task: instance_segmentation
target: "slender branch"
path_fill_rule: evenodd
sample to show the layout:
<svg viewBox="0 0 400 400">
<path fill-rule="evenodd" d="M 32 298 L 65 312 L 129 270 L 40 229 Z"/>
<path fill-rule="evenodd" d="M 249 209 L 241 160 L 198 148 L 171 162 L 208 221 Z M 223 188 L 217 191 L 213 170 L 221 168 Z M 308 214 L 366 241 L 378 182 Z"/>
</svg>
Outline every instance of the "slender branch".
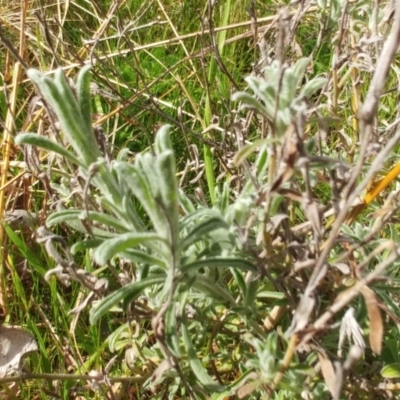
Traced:
<svg viewBox="0 0 400 400">
<path fill-rule="evenodd" d="M 396 8 L 395 21 L 392 28 L 392 32 L 385 44 L 382 52 L 377 62 L 377 66 L 366 99 L 361 111 L 362 125 L 361 132 L 370 131 L 371 125 L 371 114 L 374 119 L 378 105 L 378 101 L 386 81 L 387 73 L 396 51 L 400 40 L 400 0 L 396 0 Z M 350 208 L 360 192 L 367 186 L 372 176 L 383 164 L 388 154 L 396 143 L 393 137 L 387 144 L 384 149 L 375 159 L 365 177 L 355 190 L 350 193 L 345 205 L 337 217 L 332 229 L 329 237 L 325 244 L 312 275 L 310 282 L 314 282 L 315 278 L 319 276 L 321 270 L 335 241 Z M 364 162 L 362 154 L 353 175 L 348 187 L 351 187 L 358 177 L 362 166 Z M 395 135 L 397 141 L 400 135 L 400 131 Z M 366 137 L 362 142 L 366 148 Z"/>
<path fill-rule="evenodd" d="M 310 329 L 301 340 L 301 343 L 306 343 L 314 337 L 316 331 L 326 328 L 328 321 L 346 306 L 361 293 L 361 290 L 376 279 L 394 262 L 398 259 L 400 249 L 393 247 L 391 254 L 387 259 L 383 261 L 369 274 L 365 278 L 360 280 L 353 286 L 344 292 L 339 293 L 334 302 L 316 321 L 312 327 L 315 329 Z"/>
<path fill-rule="evenodd" d="M 108 377 L 102 374 L 92 376 L 90 375 L 61 374 L 41 373 L 22 373 L 19 375 L 0 378 L 0 384 L 4 384 L 12 382 L 20 382 L 28 380 L 56 380 L 65 381 L 72 380 L 101 381 L 107 378 L 108 381 L 112 383 L 119 382 L 140 383 L 144 382 L 151 377 L 151 374 L 143 376 L 133 377 L 126 376 L 124 377 Z"/>
</svg>

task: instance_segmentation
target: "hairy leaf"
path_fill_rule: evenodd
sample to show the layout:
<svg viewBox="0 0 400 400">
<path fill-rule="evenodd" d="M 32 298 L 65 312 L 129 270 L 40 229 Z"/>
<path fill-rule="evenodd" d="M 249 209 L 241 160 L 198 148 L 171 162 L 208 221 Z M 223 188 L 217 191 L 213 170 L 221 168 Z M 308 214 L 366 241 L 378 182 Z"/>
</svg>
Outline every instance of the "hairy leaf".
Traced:
<svg viewBox="0 0 400 400">
<path fill-rule="evenodd" d="M 90 319 L 91 326 L 93 325 L 106 313 L 113 307 L 117 305 L 120 301 L 124 301 L 128 296 L 132 301 L 134 297 L 139 296 L 146 288 L 154 285 L 163 283 L 165 280 L 165 276 L 161 276 L 159 277 L 152 277 L 140 280 L 140 281 L 129 284 L 121 288 L 116 290 L 106 297 L 98 306 L 91 310 Z"/>
<path fill-rule="evenodd" d="M 45 137 L 41 136 L 37 134 L 29 133 L 21 133 L 16 136 L 15 141 L 17 145 L 26 144 L 31 145 L 42 148 L 50 152 L 53 152 L 62 156 L 79 166 L 83 166 L 83 164 L 74 154 L 69 151 L 64 147 L 53 141 Z"/>
<path fill-rule="evenodd" d="M 187 352 L 190 366 L 193 372 L 201 385 L 208 390 L 216 392 L 224 391 L 224 387 L 212 380 L 198 358 L 192 342 L 188 328 L 188 323 L 184 314 L 182 316 L 182 334 L 184 342 Z"/>
<path fill-rule="evenodd" d="M 103 265 L 111 258 L 117 254 L 144 243 L 153 242 L 153 246 L 151 247 L 156 247 L 155 242 L 162 242 L 163 240 L 160 236 L 155 233 L 147 232 L 140 232 L 138 233 L 134 232 L 132 233 L 127 233 L 119 235 L 111 239 L 105 240 L 95 251 L 93 255 L 95 260 L 99 265 Z"/>
</svg>

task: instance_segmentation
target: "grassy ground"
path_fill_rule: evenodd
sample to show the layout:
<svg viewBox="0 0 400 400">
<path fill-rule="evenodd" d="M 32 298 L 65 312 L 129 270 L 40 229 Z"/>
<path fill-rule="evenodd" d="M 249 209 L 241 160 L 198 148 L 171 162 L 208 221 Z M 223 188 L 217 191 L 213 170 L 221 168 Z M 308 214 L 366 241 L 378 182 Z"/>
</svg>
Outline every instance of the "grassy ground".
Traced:
<svg viewBox="0 0 400 400">
<path fill-rule="evenodd" d="M 383 64 L 380 58 L 394 19 L 386 5 L 373 2 L 299 2 L 288 6 L 285 1 L 245 2 L 100 1 L 36 1 L 14 2 L 0 1 L 1 82 L 0 109 L 3 128 L 1 170 L 0 213 L 18 209 L 30 210 L 38 216 L 38 226 L 46 226 L 67 242 L 56 239 L 56 250 L 48 251 L 52 239 L 38 240 L 34 230 L 6 226 L 2 232 L 0 302 L 4 324 L 22 326 L 33 334 L 40 350 L 29 357 L 27 376 L 0 378 L 2 398 L 62 399 L 287 398 L 384 398 L 396 397 L 399 373 L 398 240 L 398 148 L 396 140 L 398 120 L 398 59 L 394 57 L 385 83 L 378 93 L 379 105 L 371 111 L 373 119 L 363 114 L 375 73 Z M 58 66 L 73 83 L 83 64 L 91 64 L 92 124 L 98 129 L 97 144 L 108 161 L 126 159 L 137 168 L 131 174 L 145 177 L 153 195 L 171 177 L 154 166 L 171 155 L 158 130 L 168 122 L 176 164 L 176 191 L 168 194 L 179 203 L 179 233 L 174 232 L 164 198 L 155 196 L 156 214 L 132 187 L 125 221 L 115 204 L 100 201 L 103 189 L 94 170 L 43 150 L 15 145 L 14 137 L 21 132 L 36 132 L 79 154 L 77 148 L 59 127 L 57 111 L 49 116 L 25 71 L 35 67 L 52 78 Z M 141 242 L 135 255 L 125 247 L 101 264 L 100 249 L 108 239 L 92 230 L 97 227 L 117 236 L 127 234 L 131 217 L 146 234 L 157 232 L 157 217 L 170 223 L 171 255 L 180 247 L 177 275 L 166 261 L 166 273 L 156 248 Z M 74 244 L 74 271 L 85 270 L 94 283 L 106 277 L 109 287 L 92 290 L 75 277 L 68 285 L 45 274 L 57 266 L 55 254 L 65 255 Z M 116 219 L 83 220 L 80 227 L 60 209 L 97 211 Z M 109 179 L 125 182 L 117 167 L 99 167 L 111 171 Z M 119 301 L 104 305 L 116 292 L 125 303 L 124 313 Z M 249 75 L 266 78 L 258 82 L 243 79 Z M 60 218 L 50 227 L 53 212 Z M 300 62 L 307 57 L 302 75 Z"/>
</svg>

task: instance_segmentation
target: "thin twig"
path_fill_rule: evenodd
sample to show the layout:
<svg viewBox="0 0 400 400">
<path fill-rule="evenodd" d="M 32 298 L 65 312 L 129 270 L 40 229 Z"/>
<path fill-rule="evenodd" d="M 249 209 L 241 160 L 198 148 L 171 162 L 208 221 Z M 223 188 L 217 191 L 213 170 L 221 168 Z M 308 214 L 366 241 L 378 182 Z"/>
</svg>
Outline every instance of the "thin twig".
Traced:
<svg viewBox="0 0 400 400">
<path fill-rule="evenodd" d="M 68 381 L 72 380 L 75 381 L 79 380 L 92 381 L 101 381 L 105 379 L 105 376 L 101 374 L 99 375 L 80 375 L 68 374 L 34 373 L 22 373 L 21 375 L 15 376 L 0 378 L 0 384 L 4 384 L 12 382 L 21 382 L 29 380 L 44 380 L 55 381 L 53 380 Z M 111 383 L 118 382 L 140 383 L 144 382 L 151 377 L 151 373 L 150 375 L 135 377 L 123 376 L 125 377 L 106 377 Z"/>
</svg>

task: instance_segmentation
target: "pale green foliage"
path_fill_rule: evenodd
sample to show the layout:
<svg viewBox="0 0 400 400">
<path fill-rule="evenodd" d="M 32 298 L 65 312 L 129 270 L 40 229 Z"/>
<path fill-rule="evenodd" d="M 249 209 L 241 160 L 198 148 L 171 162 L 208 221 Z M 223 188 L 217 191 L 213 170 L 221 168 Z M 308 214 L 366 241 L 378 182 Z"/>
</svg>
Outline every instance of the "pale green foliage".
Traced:
<svg viewBox="0 0 400 400">
<path fill-rule="evenodd" d="M 263 77 L 250 76 L 245 79 L 255 96 L 251 95 L 246 92 L 237 92 L 232 96 L 232 100 L 242 102 L 244 107 L 250 107 L 254 108 L 268 119 L 271 123 L 278 137 L 282 136 L 297 114 L 306 111 L 306 107 L 305 100 L 311 97 L 314 93 L 322 88 L 326 84 L 326 79 L 319 77 L 314 78 L 310 80 L 304 85 L 298 94 L 298 90 L 305 74 L 306 68 L 310 61 L 307 57 L 298 60 L 294 66 L 287 66 L 283 65 L 278 61 L 274 61 L 269 65 L 264 68 Z"/>
<path fill-rule="evenodd" d="M 241 274 L 246 270 L 257 274 L 258 268 L 248 259 L 241 258 L 239 243 L 228 220 L 240 218 L 236 211 L 239 207 L 225 204 L 227 219 L 219 210 L 193 206 L 184 193 L 179 191 L 176 176 L 176 164 L 168 126 L 162 127 L 157 133 L 155 143 L 155 154 L 145 153 L 137 155 L 133 163 L 125 160 L 123 154 L 109 164 L 103 159 L 89 122 L 90 108 L 88 78 L 88 69 L 84 68 L 78 77 L 74 94 L 61 72 L 57 71 L 54 79 L 47 78 L 37 71 L 30 71 L 29 75 L 59 119 L 62 131 L 73 149 L 69 150 L 58 144 L 30 133 L 17 136 L 16 143 L 37 145 L 68 159 L 79 167 L 81 176 L 90 181 L 91 187 L 86 201 L 95 201 L 102 212 L 90 209 L 80 210 L 62 209 L 47 217 L 47 227 L 64 223 L 81 232 L 85 232 L 87 224 L 91 225 L 89 237 L 74 244 L 72 252 L 91 251 L 94 262 L 101 266 L 113 263 L 117 257 L 135 262 L 137 279 L 113 291 L 92 309 L 90 319 L 92 324 L 97 323 L 101 317 L 122 303 L 124 310 L 143 293 L 152 294 L 155 309 L 166 303 L 165 325 L 167 350 L 179 357 L 185 354 L 200 386 L 207 390 L 223 390 L 222 386 L 214 382 L 197 358 L 185 312 L 185 305 L 195 298 L 233 306 L 239 306 L 222 276 L 224 270 L 234 270 L 236 278 L 242 281 L 243 299 L 248 299 L 246 285 Z M 146 220 L 136 212 L 138 204 L 145 210 Z M 185 210 L 184 216 L 179 215 L 180 207 Z M 180 307 L 175 308 L 176 301 Z"/>
</svg>

